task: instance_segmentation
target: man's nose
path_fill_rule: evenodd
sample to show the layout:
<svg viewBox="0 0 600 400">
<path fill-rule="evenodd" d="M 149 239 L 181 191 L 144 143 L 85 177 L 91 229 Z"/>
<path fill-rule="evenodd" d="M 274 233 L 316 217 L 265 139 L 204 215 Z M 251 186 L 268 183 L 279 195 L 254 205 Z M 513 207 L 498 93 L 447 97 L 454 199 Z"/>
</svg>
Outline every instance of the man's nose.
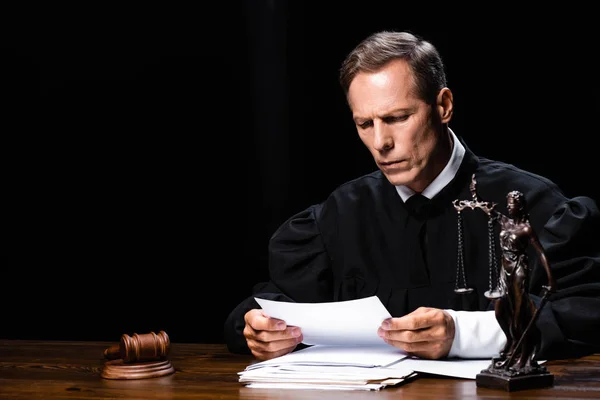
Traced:
<svg viewBox="0 0 600 400">
<path fill-rule="evenodd" d="M 376 150 L 380 151 L 387 151 L 393 147 L 393 137 L 389 131 L 389 127 L 388 127 L 381 121 L 374 121 L 374 140 L 373 145 Z"/>
</svg>

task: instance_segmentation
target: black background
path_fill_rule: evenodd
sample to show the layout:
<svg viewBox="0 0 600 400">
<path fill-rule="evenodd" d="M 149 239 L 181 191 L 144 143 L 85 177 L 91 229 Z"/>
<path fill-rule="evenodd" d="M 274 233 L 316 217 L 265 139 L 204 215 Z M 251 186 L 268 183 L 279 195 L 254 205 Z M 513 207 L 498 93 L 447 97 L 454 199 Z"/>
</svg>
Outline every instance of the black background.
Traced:
<svg viewBox="0 0 600 400">
<path fill-rule="evenodd" d="M 455 95 L 455 116 L 450 126 L 480 155 L 503 160 L 553 179 L 571 196 L 587 195 L 600 200 L 597 172 L 598 100 L 597 34 L 591 22 L 592 9 L 543 9 L 526 16 L 519 7 L 453 10 L 431 6 L 409 10 L 403 2 L 328 3 L 328 2 L 257 1 L 195 4 L 195 8 L 92 5 L 4 12 L 1 86 L 3 106 L 5 232 L 1 282 L 0 338 L 17 338 L 118 340 L 121 334 L 166 330 L 173 341 L 222 342 L 222 324 L 229 311 L 250 292 L 252 285 L 267 276 L 267 240 L 279 224 L 291 214 L 321 200 L 339 184 L 376 167 L 357 136 L 336 78 L 343 56 L 367 35 L 382 29 L 410 30 L 434 42 L 446 62 L 449 84 Z"/>
</svg>

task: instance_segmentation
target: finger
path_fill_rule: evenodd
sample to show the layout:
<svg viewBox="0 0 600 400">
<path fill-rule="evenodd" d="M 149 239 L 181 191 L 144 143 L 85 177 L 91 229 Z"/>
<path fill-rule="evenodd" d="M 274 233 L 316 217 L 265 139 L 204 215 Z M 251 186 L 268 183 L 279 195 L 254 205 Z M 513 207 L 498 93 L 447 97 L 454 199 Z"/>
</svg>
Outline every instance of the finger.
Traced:
<svg viewBox="0 0 600 400">
<path fill-rule="evenodd" d="M 254 309 L 249 311 L 245 314 L 244 318 L 246 325 L 250 325 L 254 330 L 259 331 L 281 331 L 286 329 L 286 325 L 285 321 L 276 318 L 272 318 L 265 314 L 262 310 L 258 309 Z"/>
<path fill-rule="evenodd" d="M 398 341 L 386 341 L 387 343 L 403 350 L 410 355 L 416 356 L 420 358 L 429 359 L 438 359 L 447 355 L 447 344 L 442 341 L 436 341 L 414 342 L 410 343 Z"/>
<path fill-rule="evenodd" d="M 437 327 L 435 328 L 427 328 L 419 330 L 386 330 L 379 328 L 377 334 L 386 341 L 395 341 L 408 343 L 425 342 L 440 340 L 444 339 L 446 335 L 441 327 Z"/>
<path fill-rule="evenodd" d="M 249 343 L 248 344 L 251 351 L 254 357 L 259 360 L 267 360 L 278 357 L 282 356 L 291 352 L 295 349 L 298 344 L 297 342 L 287 343 L 281 343 L 282 347 L 265 347 L 257 343 Z"/>
<path fill-rule="evenodd" d="M 451 348 L 454 338 L 454 323 L 451 315 L 445 312 L 440 310 L 441 320 L 432 327 L 418 330 L 385 330 L 380 328 L 378 331 L 379 336 L 382 337 L 385 342 L 403 350 L 412 355 L 424 358 L 437 359 L 447 356 Z"/>
<path fill-rule="evenodd" d="M 297 337 L 268 341 L 264 341 L 252 338 L 253 339 L 247 339 L 248 346 L 252 353 L 257 359 L 264 360 L 280 356 L 288 353 L 294 350 L 298 344 L 302 342 L 303 338 L 301 334 Z"/>
<path fill-rule="evenodd" d="M 407 329 L 393 330 L 388 330 L 381 328 L 378 329 L 378 335 L 385 340 L 404 342 L 408 343 L 434 341 L 453 341 L 455 332 L 453 319 L 450 315 L 440 310 L 439 316 L 430 319 L 428 320 L 434 324 L 426 328 L 411 330 Z"/>
<path fill-rule="evenodd" d="M 389 318 L 382 322 L 381 328 L 385 330 L 418 330 L 425 329 L 443 322 L 444 317 L 442 310 L 422 307 L 402 317 L 394 318 Z"/>
<path fill-rule="evenodd" d="M 247 324 L 244 328 L 243 335 L 247 338 L 245 339 L 250 339 L 265 343 L 269 342 L 285 340 L 292 339 L 298 339 L 302 334 L 301 329 L 297 327 L 290 326 L 283 330 L 279 331 L 258 330 L 254 329 L 251 325 Z"/>
</svg>

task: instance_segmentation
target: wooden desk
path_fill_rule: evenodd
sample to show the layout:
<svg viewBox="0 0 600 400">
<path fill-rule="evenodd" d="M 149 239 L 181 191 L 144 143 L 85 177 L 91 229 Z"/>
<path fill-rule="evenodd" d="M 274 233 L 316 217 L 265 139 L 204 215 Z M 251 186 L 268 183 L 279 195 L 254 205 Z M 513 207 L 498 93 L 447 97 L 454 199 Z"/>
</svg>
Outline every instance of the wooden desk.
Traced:
<svg viewBox="0 0 600 400">
<path fill-rule="evenodd" d="M 327 399 L 483 399 L 519 398 L 538 399 L 581 399 L 600 398 L 600 354 L 573 360 L 564 360 L 547 363 L 548 368 L 555 376 L 555 386 L 551 388 L 510 392 L 505 392 L 477 387 L 474 380 L 424 376 L 398 387 L 384 389 L 378 392 L 327 391 L 309 390 L 269 390 L 244 388 L 238 381 L 237 373 L 245 368 L 253 359 L 249 356 L 235 355 L 228 353 L 224 345 L 172 343 L 169 359 L 176 370 L 175 374 L 158 378 L 138 380 L 106 380 L 99 376 L 104 363 L 103 350 L 116 343 L 102 342 L 25 341 L 0 340 L 0 399 L 98 399 L 102 398 L 135 399 L 250 399 L 270 400 Z"/>
</svg>

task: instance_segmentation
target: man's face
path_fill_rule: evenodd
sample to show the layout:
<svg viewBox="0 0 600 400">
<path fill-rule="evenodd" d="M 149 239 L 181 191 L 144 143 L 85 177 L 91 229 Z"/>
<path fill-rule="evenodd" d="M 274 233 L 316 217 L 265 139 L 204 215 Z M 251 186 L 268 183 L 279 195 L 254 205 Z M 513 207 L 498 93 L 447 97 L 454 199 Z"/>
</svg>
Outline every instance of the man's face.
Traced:
<svg viewBox="0 0 600 400">
<path fill-rule="evenodd" d="M 422 191 L 435 177 L 443 167 L 436 164 L 436 158 L 440 155 L 435 151 L 440 136 L 434 125 L 431 116 L 432 108 L 416 96 L 412 73 L 404 60 L 395 60 L 376 72 L 360 72 L 351 83 L 348 93 L 348 100 L 360 138 L 371 153 L 378 167 L 393 185 L 405 185 L 418 192 Z"/>
</svg>

